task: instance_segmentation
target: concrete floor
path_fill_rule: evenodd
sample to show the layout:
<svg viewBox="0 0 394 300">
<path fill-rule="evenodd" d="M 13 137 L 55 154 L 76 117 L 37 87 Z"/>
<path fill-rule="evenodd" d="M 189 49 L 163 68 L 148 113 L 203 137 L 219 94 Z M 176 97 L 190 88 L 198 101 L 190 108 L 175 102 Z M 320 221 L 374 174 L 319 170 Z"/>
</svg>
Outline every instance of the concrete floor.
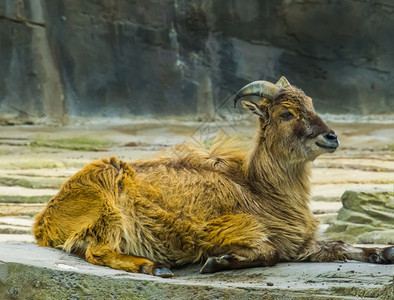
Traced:
<svg viewBox="0 0 394 300">
<path fill-rule="evenodd" d="M 127 272 L 93 265 L 77 257 L 52 248 L 39 247 L 34 243 L 9 242 L 0 243 L 0 298 L 5 299 L 15 297 L 19 299 L 361 299 L 391 299 L 394 291 L 394 267 L 390 265 L 378 265 L 354 262 L 312 263 L 282 263 L 273 267 L 221 272 L 213 274 L 200 274 L 198 265 L 184 267 L 174 271 L 175 278 L 166 279 L 140 274 L 131 274 Z"/>
</svg>

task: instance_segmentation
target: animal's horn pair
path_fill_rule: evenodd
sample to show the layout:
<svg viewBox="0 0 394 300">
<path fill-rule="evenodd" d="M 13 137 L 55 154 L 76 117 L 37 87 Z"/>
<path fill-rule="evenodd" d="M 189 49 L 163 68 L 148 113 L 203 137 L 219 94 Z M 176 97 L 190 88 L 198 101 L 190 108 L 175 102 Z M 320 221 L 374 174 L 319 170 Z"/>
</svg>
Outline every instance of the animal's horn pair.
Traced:
<svg viewBox="0 0 394 300">
<path fill-rule="evenodd" d="M 255 81 L 248 84 L 239 90 L 236 95 L 234 99 L 234 108 L 238 100 L 244 96 L 253 95 L 266 98 L 271 100 L 275 98 L 278 94 L 281 88 L 290 85 L 287 79 L 283 75 L 276 84 L 266 81 Z"/>
</svg>

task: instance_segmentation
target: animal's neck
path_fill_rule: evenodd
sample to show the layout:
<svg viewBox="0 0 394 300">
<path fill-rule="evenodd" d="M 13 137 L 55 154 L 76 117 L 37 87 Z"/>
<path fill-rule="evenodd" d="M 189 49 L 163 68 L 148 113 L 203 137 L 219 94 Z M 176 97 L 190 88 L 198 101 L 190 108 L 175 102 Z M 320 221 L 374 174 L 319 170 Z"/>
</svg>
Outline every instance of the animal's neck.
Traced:
<svg viewBox="0 0 394 300">
<path fill-rule="evenodd" d="M 290 162 L 287 160 L 279 159 L 265 146 L 264 141 L 258 139 L 255 147 L 249 155 L 245 164 L 245 174 L 249 183 L 258 194 L 263 198 L 267 198 L 271 199 L 274 197 L 278 201 L 284 201 L 288 204 L 296 206 L 308 206 L 310 189 L 310 163 L 305 161 Z"/>
</svg>

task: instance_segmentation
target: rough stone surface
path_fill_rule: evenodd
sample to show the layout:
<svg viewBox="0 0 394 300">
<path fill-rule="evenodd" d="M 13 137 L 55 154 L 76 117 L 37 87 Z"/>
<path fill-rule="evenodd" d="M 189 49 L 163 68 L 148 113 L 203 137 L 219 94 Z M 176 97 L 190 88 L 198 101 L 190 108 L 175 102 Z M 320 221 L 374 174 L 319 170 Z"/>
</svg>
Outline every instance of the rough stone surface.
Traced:
<svg viewBox="0 0 394 300">
<path fill-rule="evenodd" d="M 392 266 L 352 262 L 318 263 L 285 263 L 269 268 L 257 268 L 203 275 L 198 272 L 199 266 L 191 266 L 174 270 L 175 278 L 165 279 L 139 274 L 133 274 L 104 267 L 95 266 L 77 257 L 55 249 L 41 248 L 34 244 L 15 242 L 0 243 L 0 299 L 7 299 L 312 299 L 356 299 L 360 297 L 371 299 L 390 299 L 394 288 L 393 281 L 394 271 Z"/>
<path fill-rule="evenodd" d="M 341 199 L 343 207 L 339 210 L 337 218 L 328 228 L 325 234 L 332 239 L 340 239 L 347 242 L 358 243 L 389 244 L 394 244 L 394 192 L 381 192 L 373 193 L 348 191 L 343 194 Z"/>
<path fill-rule="evenodd" d="M 394 111 L 394 84 L 394 59 L 392 54 L 394 30 L 394 4 L 388 0 L 332 1 L 328 0 L 310 1 L 294 0 L 262 1 L 222 0 L 162 0 L 133 1 L 104 0 L 70 1 L 60 0 L 3 0 L 0 4 L 0 117 L 45 118 L 52 122 L 65 123 L 68 116 L 121 116 L 155 114 L 195 114 L 211 117 L 222 102 L 246 82 L 258 79 L 276 80 L 283 74 L 294 84 L 302 88 L 315 99 L 315 104 L 320 111 L 336 113 L 386 113 Z"/>
</svg>

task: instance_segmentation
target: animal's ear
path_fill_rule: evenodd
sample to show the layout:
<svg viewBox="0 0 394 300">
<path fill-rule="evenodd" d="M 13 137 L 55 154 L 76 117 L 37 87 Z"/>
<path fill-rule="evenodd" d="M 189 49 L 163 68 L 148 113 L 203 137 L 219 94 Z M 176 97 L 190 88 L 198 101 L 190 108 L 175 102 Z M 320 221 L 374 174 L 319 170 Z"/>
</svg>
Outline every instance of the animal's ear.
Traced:
<svg viewBox="0 0 394 300">
<path fill-rule="evenodd" d="M 241 101 L 243 107 L 247 110 L 255 114 L 264 120 L 267 119 L 267 114 L 264 108 L 260 107 L 260 106 L 253 102 L 247 101 Z"/>
<path fill-rule="evenodd" d="M 277 83 L 275 85 L 279 87 L 280 88 L 286 87 L 291 85 L 290 84 L 288 80 L 283 76 L 281 76 Z"/>
</svg>

